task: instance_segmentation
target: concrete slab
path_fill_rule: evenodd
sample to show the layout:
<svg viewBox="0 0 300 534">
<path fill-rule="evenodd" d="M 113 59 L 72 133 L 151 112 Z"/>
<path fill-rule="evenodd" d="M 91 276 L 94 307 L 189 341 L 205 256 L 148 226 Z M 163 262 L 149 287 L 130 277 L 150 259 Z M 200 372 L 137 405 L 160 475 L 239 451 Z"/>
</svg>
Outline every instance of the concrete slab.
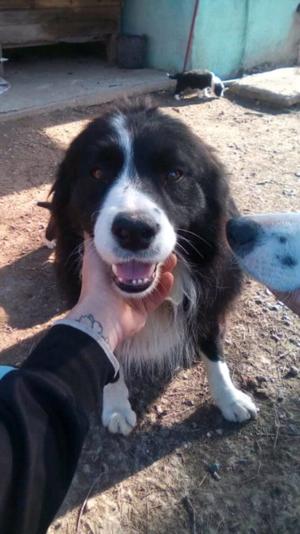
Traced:
<svg viewBox="0 0 300 534">
<path fill-rule="evenodd" d="M 149 69 L 127 70 L 109 66 L 104 62 L 91 56 L 85 59 L 65 58 L 41 59 L 6 65 L 4 77 L 11 84 L 11 88 L 0 96 L 0 120 L 22 117 L 38 113 L 70 107 L 95 105 L 107 102 L 117 98 L 162 90 L 172 87 L 173 82 L 166 77 L 165 72 Z"/>
<path fill-rule="evenodd" d="M 289 68 L 281 68 L 267 72 L 260 73 L 247 76 L 231 84 L 228 90 L 231 94 L 236 94 L 242 97 L 261 101 L 277 107 L 290 107 L 300 102 L 300 67 L 291 67 Z"/>
</svg>

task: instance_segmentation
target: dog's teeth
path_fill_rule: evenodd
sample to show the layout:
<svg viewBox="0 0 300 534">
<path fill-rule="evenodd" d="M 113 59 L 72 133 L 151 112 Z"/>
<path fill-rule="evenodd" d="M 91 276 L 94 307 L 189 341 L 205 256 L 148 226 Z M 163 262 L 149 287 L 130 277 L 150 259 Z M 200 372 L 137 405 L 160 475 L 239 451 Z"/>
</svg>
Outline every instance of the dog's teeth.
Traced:
<svg viewBox="0 0 300 534">
<path fill-rule="evenodd" d="M 123 278 L 119 277 L 118 276 L 118 281 L 122 283 L 124 282 Z"/>
<path fill-rule="evenodd" d="M 112 271 L 116 276 L 117 274 L 117 266 L 116 265 L 112 265 Z"/>
<path fill-rule="evenodd" d="M 144 282 L 144 280 L 142 279 L 138 279 L 137 283 L 138 281 L 138 284 L 143 284 Z"/>
</svg>

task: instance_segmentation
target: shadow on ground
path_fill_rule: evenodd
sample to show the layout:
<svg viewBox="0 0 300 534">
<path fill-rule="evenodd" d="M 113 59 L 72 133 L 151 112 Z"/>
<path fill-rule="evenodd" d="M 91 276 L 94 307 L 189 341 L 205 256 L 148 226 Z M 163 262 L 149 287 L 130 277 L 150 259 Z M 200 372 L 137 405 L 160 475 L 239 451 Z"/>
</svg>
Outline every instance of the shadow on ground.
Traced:
<svg viewBox="0 0 300 534">
<path fill-rule="evenodd" d="M 13 328 L 23 329 L 47 322 L 51 318 L 64 310 L 65 306 L 60 300 L 56 282 L 53 263 L 48 261 L 51 251 L 45 247 L 40 248 L 22 256 L 12 263 L 0 269 L 0 305 L 3 309 L 6 316 L 6 320 L 8 325 Z"/>
</svg>

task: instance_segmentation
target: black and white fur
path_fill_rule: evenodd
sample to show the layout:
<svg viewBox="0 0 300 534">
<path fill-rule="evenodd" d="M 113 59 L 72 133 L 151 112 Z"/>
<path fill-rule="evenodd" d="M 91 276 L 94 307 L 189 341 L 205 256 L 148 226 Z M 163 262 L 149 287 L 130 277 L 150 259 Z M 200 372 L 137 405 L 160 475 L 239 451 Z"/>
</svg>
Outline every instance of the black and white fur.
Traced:
<svg viewBox="0 0 300 534">
<path fill-rule="evenodd" d="M 183 94 L 186 89 L 196 89 L 199 97 L 212 95 L 218 97 L 223 96 L 225 88 L 223 83 L 220 78 L 216 76 L 213 72 L 205 70 L 193 70 L 180 73 L 172 74 L 166 73 L 169 78 L 177 81 L 174 96 L 175 100 L 180 100 Z"/>
<path fill-rule="evenodd" d="M 300 212 L 296 213 L 273 213 L 234 218 L 227 223 L 227 234 L 228 240 L 241 266 L 252 276 L 264 284 L 277 291 L 294 291 L 300 289 Z"/>
<path fill-rule="evenodd" d="M 256 408 L 250 397 L 243 393 L 232 383 L 227 365 L 223 360 L 223 341 L 226 314 L 240 289 L 241 273 L 238 267 L 234 266 L 225 235 L 225 221 L 238 213 L 231 197 L 223 168 L 213 151 L 182 122 L 167 115 L 148 102 L 130 103 L 125 103 L 111 108 L 87 127 L 71 144 L 62 163 L 52 191 L 53 195 L 51 210 L 56 230 L 56 262 L 63 289 L 68 293 L 70 305 L 77 301 L 80 288 L 78 251 L 83 240 L 83 232 L 87 232 L 92 238 L 99 254 L 107 265 L 115 290 L 127 296 L 139 298 L 154 290 L 158 279 L 160 266 L 174 250 L 178 257 L 174 287 L 170 296 L 148 320 L 144 329 L 118 347 L 117 356 L 124 369 L 125 377 L 133 366 L 142 372 L 157 369 L 172 370 L 185 362 L 191 362 L 202 351 L 212 395 L 227 420 L 242 422 L 256 415 Z M 135 425 L 136 417 L 128 400 L 128 392 L 122 372 L 119 381 L 105 388 L 102 421 L 113 432 L 128 434 Z M 115 275 L 124 271 L 125 264 L 151 267 L 151 278 L 137 280 Z"/>
</svg>

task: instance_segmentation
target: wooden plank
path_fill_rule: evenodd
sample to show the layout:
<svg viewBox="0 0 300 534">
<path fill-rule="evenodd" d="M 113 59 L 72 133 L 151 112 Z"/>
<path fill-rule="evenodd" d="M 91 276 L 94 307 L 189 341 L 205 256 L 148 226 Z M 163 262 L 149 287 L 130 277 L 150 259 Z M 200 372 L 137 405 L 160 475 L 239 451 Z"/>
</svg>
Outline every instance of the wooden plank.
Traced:
<svg viewBox="0 0 300 534">
<path fill-rule="evenodd" d="M 10 10 L 14 9 L 39 8 L 75 8 L 82 7 L 80 8 L 91 7 L 108 6 L 121 5 L 121 0 L 0 0 L 0 10 L 3 9 Z"/>
<path fill-rule="evenodd" d="M 121 0 L 33 0 L 34 6 L 36 8 L 77 8 L 96 7 L 117 6 L 121 6 Z"/>
<path fill-rule="evenodd" d="M 101 40 L 107 35 L 118 31 L 120 10 L 117 4 L 113 6 L 101 6 L 81 9 L 79 8 L 74 11 L 70 11 L 70 9 L 22 10 L 0 11 L 0 40 L 4 48 L 16 46 L 25 46 L 37 44 L 45 44 L 61 42 L 80 42 L 97 40 Z"/>
<path fill-rule="evenodd" d="M 0 10 L 3 9 L 20 9 L 31 8 L 34 2 L 34 0 L 0 0 Z"/>
</svg>

